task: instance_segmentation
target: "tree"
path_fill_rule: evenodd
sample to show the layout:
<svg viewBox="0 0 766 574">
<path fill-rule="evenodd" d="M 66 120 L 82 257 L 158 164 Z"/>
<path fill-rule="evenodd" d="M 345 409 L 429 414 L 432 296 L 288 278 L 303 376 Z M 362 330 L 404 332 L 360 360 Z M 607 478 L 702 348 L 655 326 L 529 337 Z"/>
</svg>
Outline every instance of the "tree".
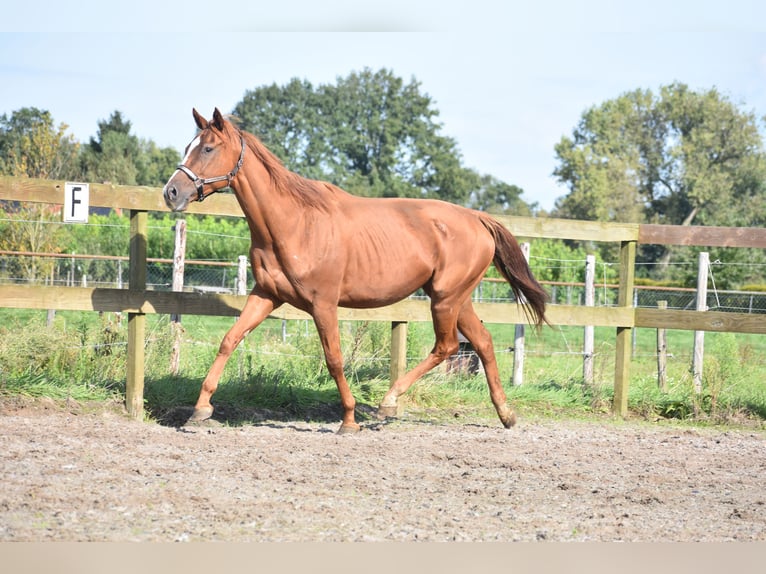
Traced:
<svg viewBox="0 0 766 574">
<path fill-rule="evenodd" d="M 460 165 L 460 157 L 455 142 L 439 133 L 441 126 L 435 120 L 438 115 L 429 96 L 420 92 L 420 84 L 413 79 L 408 85 L 385 68 L 375 73 L 366 69 L 359 73 L 351 73 L 347 78 L 339 78 L 336 85 L 328 85 L 320 87 L 326 128 L 335 156 L 336 178 L 346 182 L 351 191 L 365 195 L 383 196 L 437 197 L 449 200 L 464 199 L 468 192 L 463 188 L 464 178 L 468 176 Z M 354 174 L 354 178 L 346 178 L 344 174 Z"/>
<path fill-rule="evenodd" d="M 714 89 L 696 93 L 683 84 L 676 83 L 662 88 L 656 97 L 651 91 L 636 90 L 586 111 L 571 137 L 563 137 L 554 150 L 559 163 L 553 174 L 570 188 L 569 193 L 557 201 L 555 214 L 566 217 L 633 222 L 647 221 L 672 224 L 733 225 L 763 225 L 766 215 L 745 208 L 753 202 L 763 205 L 766 189 L 766 156 L 755 116 L 741 110 Z"/>
<path fill-rule="evenodd" d="M 531 216 L 537 208 L 537 204 L 530 205 L 524 202 L 521 198 L 523 191 L 520 187 L 503 182 L 489 175 L 478 177 L 478 184 L 469 199 L 468 206 L 481 211 L 498 214 L 511 214 L 519 216 Z"/>
<path fill-rule="evenodd" d="M 71 135 L 66 134 L 67 126 L 63 123 L 56 127 L 50 112 L 33 108 L 22 108 L 7 117 L 4 113 L 0 118 L 0 167 L 5 175 L 39 178 L 64 179 L 77 177 L 77 156 L 78 146 Z M 43 204 L 9 204 L 5 206 L 6 212 L 0 209 L 1 214 L 13 214 L 3 226 L 0 235 L 0 249 L 15 251 L 48 252 L 58 252 L 60 248 L 61 233 L 59 227 L 51 222 L 60 220 L 59 209 Z M 8 273 L 22 275 L 26 280 L 35 281 L 48 276 L 53 266 L 52 259 L 44 260 L 34 257 L 16 257 L 7 262 Z"/>
<path fill-rule="evenodd" d="M 97 137 L 92 137 L 83 151 L 81 160 L 84 177 L 88 181 L 127 185 L 147 185 L 156 186 L 163 185 L 180 161 L 180 154 L 172 148 L 159 148 L 151 141 L 141 140 L 131 132 L 132 123 L 123 117 L 121 111 L 114 111 L 107 121 L 98 121 Z"/>
<path fill-rule="evenodd" d="M 92 137 L 83 151 L 82 159 L 84 176 L 88 181 L 130 185 L 137 185 L 137 175 L 136 160 L 139 154 L 139 143 L 137 137 L 130 134 L 131 122 L 123 118 L 121 112 L 115 110 L 107 121 L 99 121 L 97 134 L 96 138 Z"/>
<path fill-rule="evenodd" d="M 136 159 L 136 182 L 138 185 L 153 186 L 163 186 L 174 172 L 177 166 L 181 161 L 181 157 L 178 151 L 170 147 L 160 148 L 151 140 L 139 139 L 139 153 Z"/>
<path fill-rule="evenodd" d="M 77 156 L 79 147 L 72 135 L 66 133 L 68 126 L 63 123 L 56 127 L 50 112 L 32 107 L 14 111 L 9 118 L 5 113 L 0 118 L 0 171 L 6 175 L 56 179 L 76 178 L 78 174 Z"/>
<path fill-rule="evenodd" d="M 557 201 L 554 214 L 558 216 L 603 221 L 646 222 L 682 225 L 761 226 L 766 225 L 766 154 L 755 114 L 741 110 L 715 89 L 697 92 L 680 83 L 661 87 L 657 96 L 648 90 L 633 91 L 586 111 L 570 137 L 563 137 L 555 148 L 558 164 L 553 174 L 569 187 L 569 193 Z M 639 260 L 661 264 L 647 273 L 664 278 L 678 277 L 678 271 L 666 267 L 672 256 L 693 257 L 685 247 L 642 246 Z M 761 261 L 763 255 L 751 251 L 747 256 Z"/>
<path fill-rule="evenodd" d="M 241 124 L 242 128 L 259 136 L 269 149 L 277 155 L 289 169 L 300 172 L 303 176 L 318 179 L 327 177 L 332 170 L 328 165 L 328 151 L 323 133 L 324 123 L 321 119 L 320 97 L 310 82 L 293 79 L 286 85 L 281 87 L 274 84 L 257 88 L 246 92 L 241 102 L 236 105 L 233 112 Z"/>
<path fill-rule="evenodd" d="M 650 189 L 650 206 L 654 216 L 661 220 L 663 216 L 672 223 L 739 226 L 762 225 L 766 222 L 766 212 L 762 209 L 753 209 L 753 201 L 763 207 L 766 196 L 766 155 L 755 116 L 751 113 L 744 113 L 714 90 L 698 94 L 691 91 L 685 86 L 676 84 L 662 88 L 659 107 L 660 115 L 670 127 L 664 148 L 667 159 L 658 171 L 659 184 Z"/>
<path fill-rule="evenodd" d="M 314 87 L 310 82 L 294 79 L 283 87 L 275 85 L 261 87 L 247 92 L 232 112 L 241 120 L 241 127 L 256 134 L 290 169 L 310 178 L 328 180 L 357 195 L 400 197 L 431 197 L 459 203 L 467 203 L 471 194 L 480 192 L 480 178 L 476 173 L 462 166 L 460 153 L 454 140 L 442 134 L 437 111 L 430 97 L 421 92 L 420 84 L 413 79 L 408 84 L 384 68 L 376 72 L 366 69 L 337 79 L 337 84 L 327 84 Z"/>
</svg>

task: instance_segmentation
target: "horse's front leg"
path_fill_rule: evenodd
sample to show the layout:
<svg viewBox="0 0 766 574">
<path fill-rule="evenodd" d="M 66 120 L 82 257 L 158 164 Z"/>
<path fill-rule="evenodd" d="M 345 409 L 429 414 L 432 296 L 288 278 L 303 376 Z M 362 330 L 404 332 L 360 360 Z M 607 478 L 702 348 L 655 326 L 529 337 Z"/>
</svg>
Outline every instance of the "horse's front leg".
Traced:
<svg viewBox="0 0 766 574">
<path fill-rule="evenodd" d="M 247 334 L 259 325 L 274 309 L 282 303 L 258 292 L 256 288 L 251 292 L 239 317 L 233 326 L 225 335 L 219 347 L 218 353 L 207 375 L 202 384 L 200 394 L 193 413 L 188 422 L 198 422 L 208 419 L 212 416 L 214 409 L 209 401 L 216 390 L 225 365 L 230 356 Z"/>
<path fill-rule="evenodd" d="M 322 344 L 329 373 L 335 381 L 340 395 L 341 402 L 344 412 L 342 425 L 338 431 L 339 434 L 354 433 L 359 431 L 360 427 L 355 420 L 355 401 L 344 373 L 340 342 L 339 327 L 337 315 L 337 305 L 315 305 L 312 314 Z"/>
</svg>

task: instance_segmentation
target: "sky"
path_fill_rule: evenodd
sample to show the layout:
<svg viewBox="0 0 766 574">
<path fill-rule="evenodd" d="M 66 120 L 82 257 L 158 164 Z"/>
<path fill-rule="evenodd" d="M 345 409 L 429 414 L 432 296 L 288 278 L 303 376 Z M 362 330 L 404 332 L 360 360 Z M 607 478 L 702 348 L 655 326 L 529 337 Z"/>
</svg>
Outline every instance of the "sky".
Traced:
<svg viewBox="0 0 766 574">
<path fill-rule="evenodd" d="M 284 0 L 270 4 L 255 0 L 178 1 L 134 0 L 129 3 L 81 0 L 75 9 L 70 2 L 28 0 L 3 6 L 0 22 L 0 115 L 28 106 L 50 111 L 56 124 L 65 123 L 76 139 L 84 143 L 97 134 L 97 124 L 118 109 L 132 124 L 132 134 L 181 151 L 194 135 L 193 106 L 208 118 L 215 107 L 228 114 L 250 89 L 298 78 L 317 84 L 332 83 L 354 71 L 388 69 L 406 81 L 415 79 L 438 111 L 442 134 L 454 138 L 465 166 L 525 189 L 522 199 L 549 211 L 568 190 L 554 178 L 556 142 L 572 133 L 584 111 L 634 89 L 652 89 L 678 81 L 697 91 L 715 88 L 746 112 L 766 117 L 766 3 L 761 0 L 649 0 L 626 2 L 615 0 L 502 0 L 367 0 Z"/>
</svg>

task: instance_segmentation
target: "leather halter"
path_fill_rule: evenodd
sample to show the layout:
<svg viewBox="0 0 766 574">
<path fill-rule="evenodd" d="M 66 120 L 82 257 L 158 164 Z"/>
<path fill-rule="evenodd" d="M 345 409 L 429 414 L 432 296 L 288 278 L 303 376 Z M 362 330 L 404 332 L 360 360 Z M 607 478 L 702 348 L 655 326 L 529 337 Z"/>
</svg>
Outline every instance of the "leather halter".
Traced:
<svg viewBox="0 0 766 574">
<path fill-rule="evenodd" d="M 237 163 L 233 169 L 226 175 L 209 178 L 202 178 L 198 176 L 189 168 L 183 164 L 179 164 L 176 168 L 185 174 L 191 179 L 197 190 L 197 200 L 201 203 L 206 196 L 203 192 L 204 185 L 221 181 L 227 181 L 227 186 L 230 186 L 233 179 L 235 177 L 242 165 L 244 160 L 246 144 L 243 136 L 240 134 L 241 146 L 241 152 Z M 215 190 L 208 195 L 221 191 L 222 190 Z"/>
</svg>

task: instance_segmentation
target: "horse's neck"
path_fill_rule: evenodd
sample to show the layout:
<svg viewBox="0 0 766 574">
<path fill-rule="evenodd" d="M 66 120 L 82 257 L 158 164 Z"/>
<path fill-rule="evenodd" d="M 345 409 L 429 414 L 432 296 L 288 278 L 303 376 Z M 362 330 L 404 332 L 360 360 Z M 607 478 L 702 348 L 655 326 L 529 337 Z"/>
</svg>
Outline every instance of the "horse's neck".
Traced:
<svg viewBox="0 0 766 574">
<path fill-rule="evenodd" d="M 261 165 L 240 177 L 235 188 L 235 194 L 248 223 L 254 244 L 260 247 L 267 247 L 275 242 L 275 231 L 278 235 L 280 229 L 284 227 L 285 218 L 295 209 L 290 206 L 290 199 L 279 193 L 265 169 Z"/>
</svg>

